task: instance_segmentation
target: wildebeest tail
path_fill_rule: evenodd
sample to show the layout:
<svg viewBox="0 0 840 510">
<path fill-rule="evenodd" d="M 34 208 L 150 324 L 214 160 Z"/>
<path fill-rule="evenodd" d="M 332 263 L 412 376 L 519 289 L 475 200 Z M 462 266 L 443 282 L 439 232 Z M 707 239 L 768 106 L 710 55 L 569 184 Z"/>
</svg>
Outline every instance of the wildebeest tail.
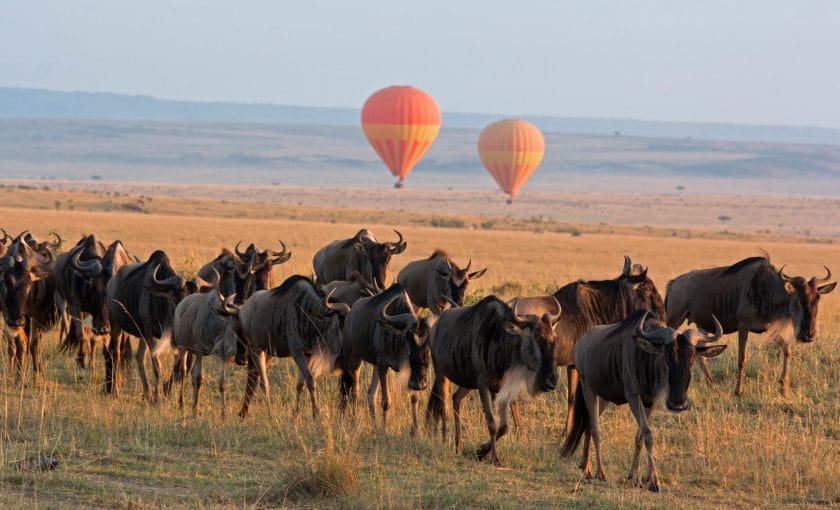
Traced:
<svg viewBox="0 0 840 510">
<path fill-rule="evenodd" d="M 445 418 L 445 397 L 448 393 L 449 381 L 444 377 L 437 375 L 431 389 L 425 415 L 426 426 L 429 427 L 436 424 Z"/>
<path fill-rule="evenodd" d="M 561 457 L 568 457 L 573 454 L 585 432 L 588 432 L 590 428 L 590 419 L 584 396 L 583 395 L 582 384 L 579 380 L 575 392 L 575 401 L 573 413 L 573 423 L 572 428 L 561 447 L 560 452 Z"/>
</svg>

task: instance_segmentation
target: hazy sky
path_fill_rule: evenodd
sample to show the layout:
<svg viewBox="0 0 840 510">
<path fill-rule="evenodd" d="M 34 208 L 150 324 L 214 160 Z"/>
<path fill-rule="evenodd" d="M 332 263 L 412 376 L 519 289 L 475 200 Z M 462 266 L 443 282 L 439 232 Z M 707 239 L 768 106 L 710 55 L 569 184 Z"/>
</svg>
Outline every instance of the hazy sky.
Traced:
<svg viewBox="0 0 840 510">
<path fill-rule="evenodd" d="M 144 1 L 0 0 L 0 85 L 142 94 L 178 99 L 265 102 L 300 105 L 360 107 L 370 92 L 389 84 L 414 84 L 435 96 L 444 111 L 812 125 L 840 128 L 840 1 L 778 0 L 537 1 L 381 0 L 230 1 Z"/>
</svg>

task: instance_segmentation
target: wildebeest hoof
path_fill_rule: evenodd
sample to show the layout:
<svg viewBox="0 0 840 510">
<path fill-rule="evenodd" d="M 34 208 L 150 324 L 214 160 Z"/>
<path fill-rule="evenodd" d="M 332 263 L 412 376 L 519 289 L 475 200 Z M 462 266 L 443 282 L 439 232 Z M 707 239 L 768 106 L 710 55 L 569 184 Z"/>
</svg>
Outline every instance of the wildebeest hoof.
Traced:
<svg viewBox="0 0 840 510">
<path fill-rule="evenodd" d="M 651 482 L 648 486 L 648 490 L 652 492 L 659 493 L 660 491 L 660 487 L 658 483 L 655 483 Z"/>
<path fill-rule="evenodd" d="M 489 443 L 483 443 L 477 448 L 476 452 L 476 456 L 479 461 L 484 460 L 491 450 L 491 447 Z"/>
<path fill-rule="evenodd" d="M 38 454 L 17 462 L 16 467 L 21 470 L 37 471 L 50 470 L 55 469 L 59 464 L 59 460 L 56 458 L 42 454 Z"/>
</svg>

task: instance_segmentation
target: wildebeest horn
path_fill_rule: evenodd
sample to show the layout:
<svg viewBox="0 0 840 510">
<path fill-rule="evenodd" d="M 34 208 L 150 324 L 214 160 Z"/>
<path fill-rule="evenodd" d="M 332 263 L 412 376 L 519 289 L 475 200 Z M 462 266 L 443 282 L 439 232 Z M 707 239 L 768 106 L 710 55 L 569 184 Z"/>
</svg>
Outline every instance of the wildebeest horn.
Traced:
<svg viewBox="0 0 840 510">
<path fill-rule="evenodd" d="M 624 255 L 624 265 L 621 274 L 621 276 L 628 276 L 630 272 L 631 266 L 631 260 L 629 256 L 628 255 Z"/>
<path fill-rule="evenodd" d="M 471 258 L 470 260 L 469 258 L 468 263 L 463 269 L 464 272 L 468 272 L 471 266 Z"/>
<path fill-rule="evenodd" d="M 78 248 L 71 260 L 72 266 L 86 278 L 92 278 L 101 274 L 103 270 L 103 267 L 100 260 L 95 258 L 84 261 L 80 260 L 82 250 Z"/>
<path fill-rule="evenodd" d="M 28 260 L 31 258 L 35 260 L 38 265 L 47 266 L 51 264 L 53 259 L 52 252 L 48 251 L 46 256 L 41 254 L 36 251 L 25 241 L 18 241 L 18 246 L 19 248 L 15 255 L 16 262 L 23 262 L 24 258 Z"/>
<path fill-rule="evenodd" d="M 401 324 L 406 328 L 410 327 L 417 321 L 416 316 L 412 313 L 404 313 L 399 315 L 393 316 L 387 314 L 387 308 L 394 302 L 405 295 L 405 291 L 397 294 L 391 298 L 382 306 L 381 313 L 381 318 L 386 322 L 391 324 L 396 323 Z"/>
<path fill-rule="evenodd" d="M 791 278 L 786 275 L 785 275 L 783 271 L 786 266 L 786 263 L 779 268 L 778 273 L 779 277 L 784 281 L 786 282 L 791 280 Z"/>
<path fill-rule="evenodd" d="M 828 282 L 831 278 L 831 273 L 830 269 L 826 266 L 823 266 L 826 271 L 826 275 L 824 278 L 816 279 L 816 283 L 823 283 Z"/>
<path fill-rule="evenodd" d="M 518 298 L 515 298 L 513 302 L 513 308 L 512 306 L 514 318 L 516 322 L 523 323 L 528 322 L 529 319 L 526 317 L 522 317 L 519 313 L 518 308 L 519 302 L 520 302 Z"/>
<path fill-rule="evenodd" d="M 405 250 L 407 244 L 404 240 L 403 235 L 398 231 L 394 229 L 394 231 L 398 236 L 399 238 L 397 242 L 390 242 L 386 243 L 390 251 L 395 254 L 398 254 Z"/>
<path fill-rule="evenodd" d="M 4 238 L 0 239 L 0 243 L 6 244 L 4 243 L 8 240 L 12 240 L 14 239 L 10 236 L 8 234 L 6 230 L 0 227 L 0 231 L 2 231 L 3 237 Z"/>
<path fill-rule="evenodd" d="M 154 284 L 159 287 L 165 287 L 167 288 L 180 286 L 181 277 L 176 274 L 167 278 L 163 280 L 157 280 L 157 274 L 160 268 L 160 264 L 157 264 L 154 269 L 151 276 Z"/>
<path fill-rule="evenodd" d="M 644 325 L 649 313 L 646 309 L 643 315 L 637 326 L 636 332 L 636 336 L 650 341 L 654 341 L 658 340 L 656 336 L 652 336 L 648 334 L 644 331 Z"/>
<path fill-rule="evenodd" d="M 233 315 L 239 311 L 239 307 L 234 304 L 235 299 L 237 294 L 233 293 L 228 296 L 221 302 L 222 308 L 226 313 Z"/>
<path fill-rule="evenodd" d="M 56 231 L 52 230 L 48 234 L 55 237 L 55 242 L 49 242 L 48 240 L 48 244 L 52 247 L 53 250 L 59 249 L 63 242 L 62 238 Z"/>
<path fill-rule="evenodd" d="M 240 244 L 241 246 L 242 240 L 240 240 L 235 246 L 234 251 L 237 256 L 242 260 L 245 261 L 246 255 L 246 253 L 240 252 L 239 249 Z"/>
<path fill-rule="evenodd" d="M 287 248 L 285 244 L 282 240 L 278 240 L 282 248 L 280 252 L 269 250 L 273 259 L 271 264 L 279 264 L 285 262 L 289 260 L 292 254 Z"/>
<path fill-rule="evenodd" d="M 723 330 L 722 326 L 717 318 L 712 313 L 712 319 L 714 323 L 715 327 L 715 333 L 713 334 L 707 333 L 706 338 L 708 342 L 719 340 L 723 334 Z"/>
<path fill-rule="evenodd" d="M 212 272 L 212 276 L 210 281 L 204 279 L 198 275 L 195 276 L 193 280 L 195 284 L 197 290 L 200 292 L 202 288 L 218 289 L 219 283 L 221 279 L 219 272 L 214 268 L 216 267 L 211 267 Z M 219 292 L 220 299 L 222 297 Z"/>
<path fill-rule="evenodd" d="M 330 299 L 337 289 L 334 287 L 326 294 L 323 303 L 325 307 L 329 310 L 337 312 L 342 316 L 346 316 L 350 311 L 350 306 L 345 303 L 331 303 Z"/>
<path fill-rule="evenodd" d="M 561 316 L 562 312 L 562 308 L 560 304 L 555 297 L 552 296 L 552 300 L 553 300 L 556 306 L 556 313 L 552 314 L 549 314 L 549 318 L 552 325 L 553 324 L 558 321 Z"/>
<path fill-rule="evenodd" d="M 699 327 L 695 330 L 689 330 L 685 332 L 688 340 L 691 345 L 695 345 L 697 347 L 704 347 L 706 343 L 714 342 L 720 339 L 723 334 L 723 329 L 720 323 L 716 317 L 712 314 L 712 320 L 715 327 L 715 333 L 710 333 L 702 328 Z"/>
</svg>

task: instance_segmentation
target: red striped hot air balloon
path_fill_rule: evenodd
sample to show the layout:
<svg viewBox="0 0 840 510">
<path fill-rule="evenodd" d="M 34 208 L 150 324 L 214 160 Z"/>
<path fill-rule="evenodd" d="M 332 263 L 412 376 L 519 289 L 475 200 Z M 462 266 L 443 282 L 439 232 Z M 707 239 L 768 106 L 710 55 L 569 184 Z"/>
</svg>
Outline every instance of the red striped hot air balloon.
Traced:
<svg viewBox="0 0 840 510">
<path fill-rule="evenodd" d="M 371 145 L 392 173 L 400 179 L 394 187 L 401 188 L 404 179 L 431 145 L 439 131 L 441 119 L 440 111 L 434 99 L 422 90 L 409 86 L 390 86 L 376 92 L 369 97 L 362 108 L 361 119 L 363 130 Z"/>
<path fill-rule="evenodd" d="M 512 203 L 516 193 L 541 162 L 544 153 L 545 145 L 543 135 L 537 127 L 530 123 L 520 119 L 507 119 L 492 123 L 481 132 L 478 142 L 478 150 L 481 161 L 503 191 L 511 196 L 507 203 Z"/>
</svg>

